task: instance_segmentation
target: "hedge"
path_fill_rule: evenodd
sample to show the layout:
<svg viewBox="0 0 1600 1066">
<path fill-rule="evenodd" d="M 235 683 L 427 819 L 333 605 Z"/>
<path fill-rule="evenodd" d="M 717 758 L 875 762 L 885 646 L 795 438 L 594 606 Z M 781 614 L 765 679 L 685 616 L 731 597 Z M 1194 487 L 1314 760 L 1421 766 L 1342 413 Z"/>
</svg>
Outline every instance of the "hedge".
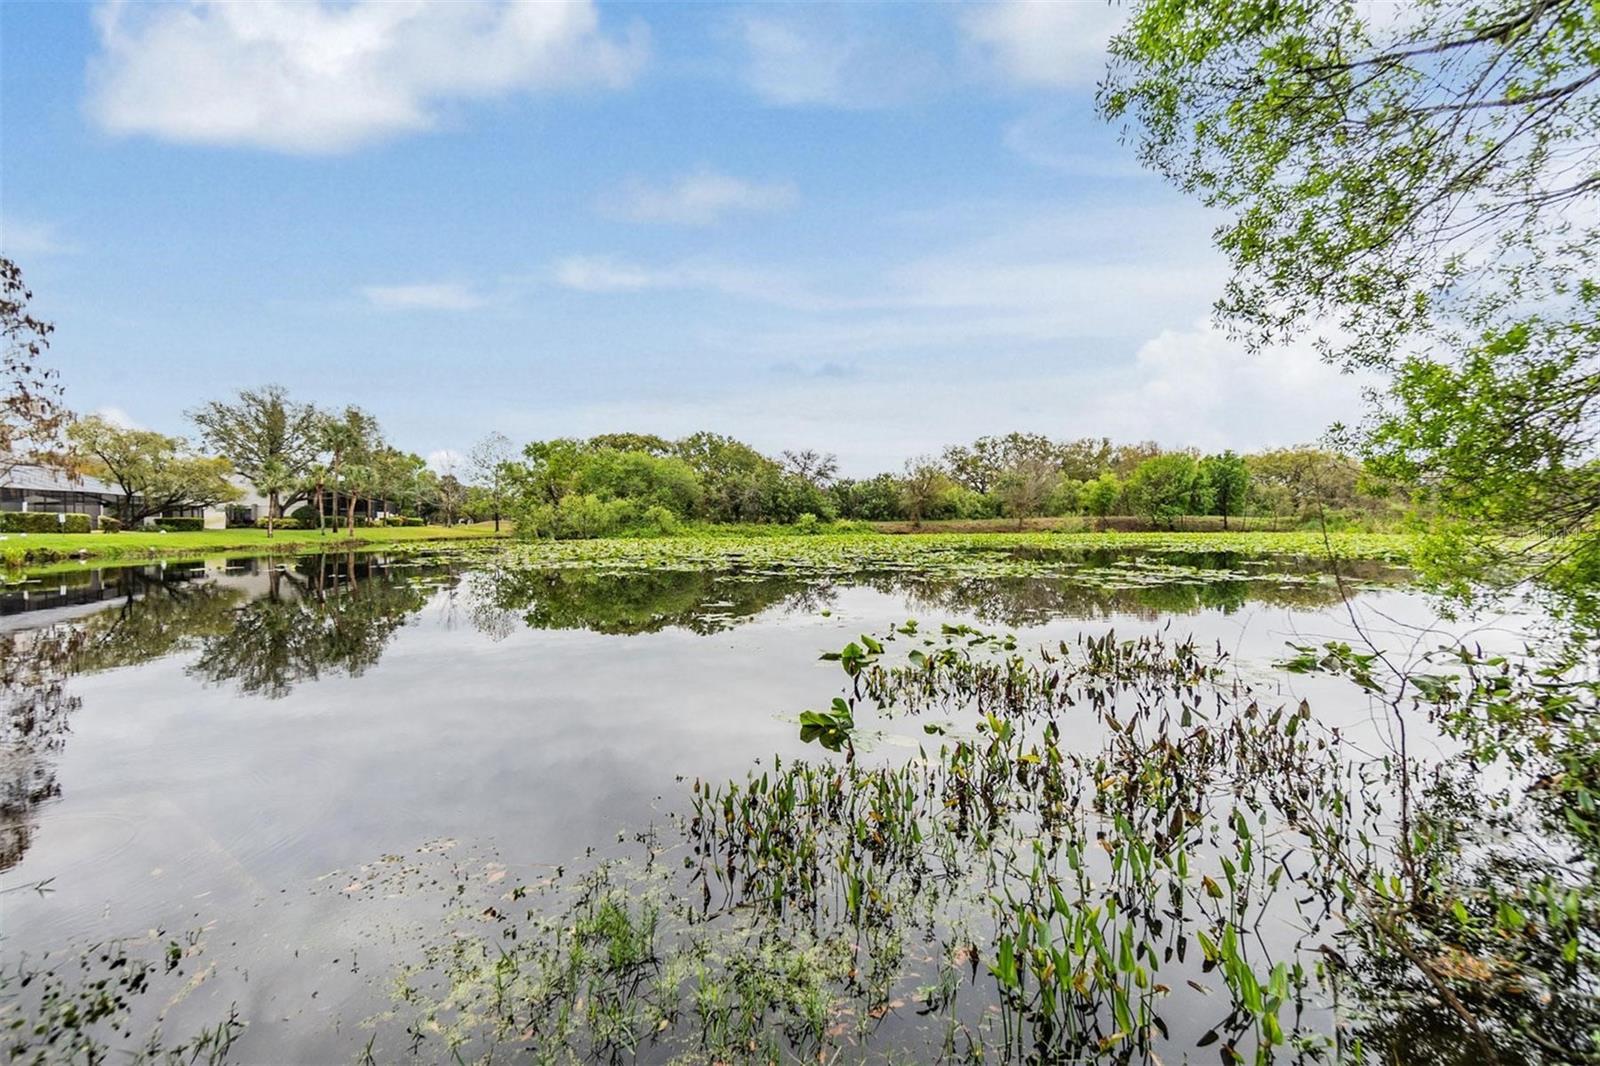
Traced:
<svg viewBox="0 0 1600 1066">
<path fill-rule="evenodd" d="M 204 519 L 200 517 L 166 517 L 154 520 L 153 525 L 155 529 L 168 532 L 177 532 L 200 531 L 204 529 Z"/>
<path fill-rule="evenodd" d="M 87 533 L 91 531 L 92 525 L 90 517 L 84 514 L 61 514 L 54 512 L 0 512 L 0 533 Z"/>
<path fill-rule="evenodd" d="M 99 529 L 104 533 L 113 533 L 121 531 L 122 525 L 120 520 L 112 516 L 104 515 L 99 518 Z"/>
<path fill-rule="evenodd" d="M 290 517 L 282 517 L 271 521 L 271 528 L 278 530 L 307 528 L 300 519 Z M 269 522 L 267 518 L 260 518 L 255 523 L 256 528 L 269 529 Z"/>
</svg>

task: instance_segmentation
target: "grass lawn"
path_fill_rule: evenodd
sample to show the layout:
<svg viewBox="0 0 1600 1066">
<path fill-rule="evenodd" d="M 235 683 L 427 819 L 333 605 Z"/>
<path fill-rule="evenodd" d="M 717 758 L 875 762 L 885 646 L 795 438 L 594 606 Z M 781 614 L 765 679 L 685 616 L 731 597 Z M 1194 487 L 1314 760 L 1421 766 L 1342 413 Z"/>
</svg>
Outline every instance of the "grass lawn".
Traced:
<svg viewBox="0 0 1600 1066">
<path fill-rule="evenodd" d="M 278 530 L 270 540 L 266 530 L 249 528 L 179 532 L 140 530 L 113 533 L 61 534 L 0 534 L 0 558 L 13 567 L 70 558 L 125 559 L 228 552 L 293 553 L 332 547 L 344 548 L 407 542 L 454 541 L 490 538 L 495 536 L 492 522 L 464 526 L 376 527 L 355 529 L 353 539 L 343 527 L 319 534 L 316 530 Z"/>
</svg>

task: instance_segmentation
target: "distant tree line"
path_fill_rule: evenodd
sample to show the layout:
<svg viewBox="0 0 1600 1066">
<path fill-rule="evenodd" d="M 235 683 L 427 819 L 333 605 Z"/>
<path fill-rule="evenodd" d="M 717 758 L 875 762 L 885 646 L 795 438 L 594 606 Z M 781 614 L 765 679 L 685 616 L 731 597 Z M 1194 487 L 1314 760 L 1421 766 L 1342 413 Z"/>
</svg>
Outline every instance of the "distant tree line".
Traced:
<svg viewBox="0 0 1600 1066">
<path fill-rule="evenodd" d="M 1244 454 L 1165 450 L 1150 442 L 1119 446 L 1104 438 L 1060 441 L 1027 432 L 992 436 L 908 461 L 901 472 L 856 479 L 838 477 L 835 457 L 814 451 L 786 451 L 774 459 L 733 438 L 704 432 L 673 440 L 645 434 L 625 433 L 534 442 L 502 469 L 505 504 L 523 535 L 562 538 L 672 532 L 686 523 L 818 523 L 839 520 L 912 522 L 952 519 L 1015 519 L 1019 525 L 1037 516 L 1135 516 L 1157 527 L 1175 528 L 1185 516 L 1220 516 L 1224 525 L 1247 514 L 1297 522 L 1319 515 L 1341 521 L 1378 519 L 1412 504 L 1409 495 L 1368 476 L 1357 459 L 1311 446 Z"/>
<path fill-rule="evenodd" d="M 265 526 L 346 526 L 374 517 L 439 522 L 512 520 L 522 535 L 563 538 L 669 532 L 689 522 L 815 524 L 839 520 L 920 522 L 945 519 L 1015 519 L 1019 526 L 1034 516 L 1136 516 L 1156 526 L 1175 528 L 1185 516 L 1220 516 L 1224 525 L 1244 515 L 1262 515 L 1299 522 L 1312 516 L 1375 519 L 1415 505 L 1415 494 L 1372 476 L 1360 461 L 1336 451 L 1302 446 L 1245 455 L 1165 450 L 1151 442 L 1116 444 L 1106 438 L 1058 440 L 1032 432 L 989 436 L 908 461 L 901 472 L 841 479 L 835 456 L 810 449 L 769 456 L 732 437 L 702 431 L 676 440 L 636 432 L 536 441 L 519 450 L 503 433 L 489 432 L 460 463 L 433 470 L 422 457 L 391 445 L 375 417 L 356 405 L 328 409 L 294 399 L 279 385 L 248 389 L 190 411 L 195 439 L 125 426 L 96 415 L 74 420 L 60 402 L 60 388 L 42 362 L 52 327 L 28 314 L 28 291 L 14 263 L 0 259 L 0 329 L 7 344 L 3 372 L 8 400 L 0 406 L 0 431 L 9 461 L 46 462 L 100 478 L 118 488 L 126 525 L 171 511 L 215 507 L 241 498 L 240 477 L 266 499 Z"/>
</svg>

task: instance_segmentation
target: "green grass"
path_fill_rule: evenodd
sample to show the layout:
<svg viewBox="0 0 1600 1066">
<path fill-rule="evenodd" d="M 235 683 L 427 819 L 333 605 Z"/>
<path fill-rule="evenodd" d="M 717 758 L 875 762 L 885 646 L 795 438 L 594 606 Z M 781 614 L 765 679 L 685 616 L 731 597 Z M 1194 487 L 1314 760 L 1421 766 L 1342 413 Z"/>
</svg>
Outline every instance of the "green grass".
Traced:
<svg viewBox="0 0 1600 1066">
<path fill-rule="evenodd" d="M 1139 533 L 1107 532 L 927 532 L 914 536 L 897 536 L 863 530 L 804 532 L 790 526 L 717 526 L 673 536 L 517 543 L 519 559 L 535 565 L 565 567 L 700 569 L 775 566 L 861 569 L 914 567 L 958 563 L 960 568 L 1005 569 L 1012 564 L 999 557 L 1016 549 L 1140 549 L 1151 552 L 1234 552 L 1250 555 L 1283 554 L 1323 557 L 1331 550 L 1338 558 L 1406 562 L 1414 542 L 1408 535 L 1343 532 L 1331 533 L 1255 531 Z M 288 554 L 447 542 L 464 545 L 496 541 L 491 524 L 460 527 L 357 528 L 353 539 L 342 529 L 319 535 L 315 530 L 281 530 L 269 541 L 264 530 L 246 529 L 167 533 L 140 530 L 113 534 L 14 534 L 0 537 L 0 558 L 15 571 L 23 567 L 30 576 L 91 562 L 116 565 L 155 558 L 195 558 L 224 555 Z"/>
<path fill-rule="evenodd" d="M 320 533 L 315 530 L 278 530 L 269 540 L 266 530 L 249 528 L 189 532 L 127 531 L 110 534 L 12 534 L 0 536 L 0 557 L 10 566 L 27 566 L 68 559 L 124 560 L 230 552 L 289 554 L 335 547 L 344 548 L 399 543 L 475 540 L 495 537 L 492 524 L 448 527 L 442 526 L 356 528 L 353 538 L 342 528 Z"/>
</svg>

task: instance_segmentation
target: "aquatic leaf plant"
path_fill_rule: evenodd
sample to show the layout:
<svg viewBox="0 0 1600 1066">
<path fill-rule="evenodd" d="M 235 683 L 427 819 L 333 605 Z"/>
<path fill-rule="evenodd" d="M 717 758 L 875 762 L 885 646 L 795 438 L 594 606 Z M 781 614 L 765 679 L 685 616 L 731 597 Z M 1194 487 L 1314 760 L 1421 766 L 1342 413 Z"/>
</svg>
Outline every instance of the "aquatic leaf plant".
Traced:
<svg viewBox="0 0 1600 1066">
<path fill-rule="evenodd" d="M 1592 853 L 1580 836 L 1498 789 L 1491 797 L 1462 762 L 1426 763 L 1320 723 L 1309 702 L 1253 691 L 1221 650 L 1157 635 L 1125 640 L 1110 634 L 1028 651 L 1007 635 L 910 623 L 825 655 L 843 669 L 845 690 L 829 710 L 800 718 L 802 732 L 920 723 L 923 742 L 911 759 L 844 748 L 842 760 L 771 760 L 735 782 L 692 781 L 675 827 L 640 835 L 640 854 L 606 859 L 570 884 L 511 890 L 486 922 L 475 908 L 404 978 L 399 1013 L 417 1056 L 548 1061 L 627 1058 L 697 1061 L 916 1059 L 1155 1062 L 1215 1055 L 1220 1062 L 1591 1062 L 1600 1052 Z M 1394 693 L 1390 678 L 1358 677 L 1358 698 L 1395 702 L 1454 737 L 1462 703 L 1494 697 L 1526 714 L 1548 690 L 1487 683 L 1483 673 L 1518 669 L 1475 662 Z M 1517 822 L 1524 836 L 1493 836 L 1493 820 Z M 374 1040 L 393 1047 L 392 1021 L 377 1020 Z"/>
</svg>

